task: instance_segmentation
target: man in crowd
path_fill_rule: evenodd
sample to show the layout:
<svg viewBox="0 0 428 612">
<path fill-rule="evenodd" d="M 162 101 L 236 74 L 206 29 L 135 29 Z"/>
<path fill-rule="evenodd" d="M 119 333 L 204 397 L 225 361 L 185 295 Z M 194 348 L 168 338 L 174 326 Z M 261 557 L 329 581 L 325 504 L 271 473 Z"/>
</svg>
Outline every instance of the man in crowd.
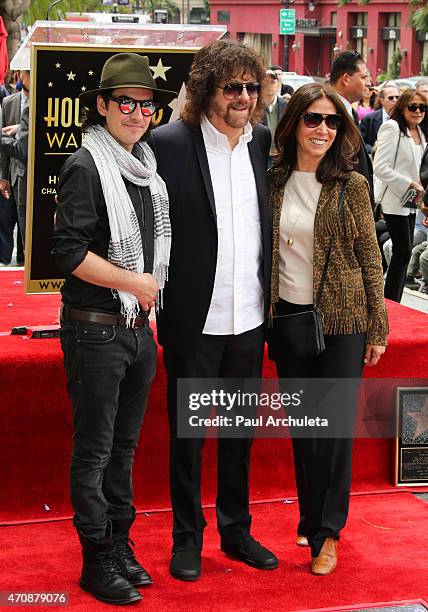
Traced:
<svg viewBox="0 0 428 612">
<path fill-rule="evenodd" d="M 177 406 L 177 381 L 181 378 L 260 378 L 264 348 L 263 324 L 268 296 L 270 261 L 270 237 L 266 175 L 270 142 L 270 131 L 259 123 L 264 106 L 260 91 L 265 72 L 259 54 L 234 41 L 218 41 L 196 52 L 187 86 L 187 97 L 181 120 L 153 131 L 150 142 L 157 156 L 159 173 L 165 180 L 171 200 L 171 221 L 173 237 L 170 274 L 164 298 L 164 308 L 158 319 L 158 338 L 163 347 L 168 379 L 168 406 L 170 426 L 170 482 L 173 513 L 173 553 L 169 570 L 175 578 L 190 581 L 201 576 L 201 553 L 205 523 L 201 505 L 201 454 L 203 439 L 178 438 L 177 420 L 185 417 L 184 406 Z M 224 438 L 218 437 L 218 491 L 216 509 L 222 551 L 249 565 L 261 569 L 272 569 L 278 566 L 277 558 L 250 535 L 251 517 L 249 510 L 249 470 L 251 438 Z"/>
<path fill-rule="evenodd" d="M 17 159 L 17 177 L 15 194 L 17 194 L 17 208 L 18 220 L 23 243 L 25 241 L 26 225 L 27 184 L 27 169 L 28 147 L 29 119 L 29 105 L 27 104 L 22 110 L 20 123 L 15 133 L 11 130 L 5 133 L 14 134 L 8 136 L 4 134 L 0 135 L 1 142 L 0 145 L 2 153 L 6 153 L 12 159 Z"/>
<path fill-rule="evenodd" d="M 379 93 L 379 99 L 381 106 L 381 108 L 367 115 L 362 119 L 360 127 L 362 137 L 368 153 L 372 155 L 372 150 L 376 142 L 378 132 L 382 124 L 389 119 L 389 115 L 392 110 L 400 95 L 399 87 L 392 81 L 390 81 L 383 86 Z"/>
<path fill-rule="evenodd" d="M 23 176 L 23 168 L 16 157 L 11 157 L 6 149 L 0 151 L 0 191 L 4 199 L 0 204 L 0 264 L 7 265 L 11 262 L 13 247 L 13 234 L 16 223 L 18 226 L 17 251 L 17 264 L 22 265 L 24 261 L 23 243 L 25 239 L 25 203 L 19 201 L 20 190 L 18 186 L 18 178 Z M 2 104 L 2 133 L 8 136 L 13 136 L 16 132 L 20 123 L 23 110 L 28 104 L 28 98 L 30 91 L 30 71 L 24 70 L 20 72 L 21 92 L 5 97 Z"/>
<path fill-rule="evenodd" d="M 331 67 L 330 78 L 330 83 L 332 87 L 340 97 L 348 112 L 359 128 L 359 123 L 356 111 L 352 108 L 352 104 L 362 98 L 363 91 L 365 86 L 370 83 L 370 76 L 367 70 L 367 67 L 361 55 L 353 51 L 346 51 L 337 56 Z M 368 180 L 372 203 L 374 207 L 373 182 L 373 169 L 371 160 L 361 138 L 361 145 L 356 155 L 358 163 L 355 170 L 364 176 Z"/>
<path fill-rule="evenodd" d="M 425 96 L 428 103 L 428 77 L 424 77 L 422 78 L 421 78 L 416 81 L 415 88 L 416 92 L 421 94 Z"/>
<path fill-rule="evenodd" d="M 269 166 L 272 166 L 276 161 L 278 154 L 275 144 L 275 133 L 278 124 L 285 112 L 287 106 L 287 102 L 283 98 L 278 95 L 278 86 L 279 78 L 276 72 L 272 70 L 267 70 L 263 90 L 264 99 L 266 106 L 264 114 L 262 118 L 262 123 L 268 127 L 271 133 L 271 146 L 269 156 Z"/>
<path fill-rule="evenodd" d="M 132 487 L 132 465 L 150 386 L 155 374 L 157 351 L 148 322 L 148 313 L 155 303 L 157 292 L 162 291 L 168 268 L 171 234 L 168 212 L 168 197 L 164 183 L 156 171 L 156 162 L 150 147 L 144 142 L 152 116 L 160 105 L 167 105 L 177 94 L 156 88 L 149 66 L 148 58 L 132 53 L 119 53 L 108 59 L 103 68 L 99 88 L 82 94 L 79 99 L 86 110 L 82 127 L 84 136 L 81 148 L 68 158 L 60 173 L 53 255 L 66 278 L 62 291 L 61 340 L 75 427 L 71 465 L 71 498 L 74 511 L 74 523 L 82 546 L 83 564 L 80 586 L 102 601 L 115 604 L 126 604 L 142 599 L 134 585 L 149 585 L 153 580 L 138 562 L 129 543 L 129 531 L 135 517 Z"/>
</svg>

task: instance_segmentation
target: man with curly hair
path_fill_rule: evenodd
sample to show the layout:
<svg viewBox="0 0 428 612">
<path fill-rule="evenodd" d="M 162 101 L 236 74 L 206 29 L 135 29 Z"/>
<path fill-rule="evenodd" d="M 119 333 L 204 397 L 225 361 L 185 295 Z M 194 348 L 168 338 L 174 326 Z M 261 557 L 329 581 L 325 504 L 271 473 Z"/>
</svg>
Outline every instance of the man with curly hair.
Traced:
<svg viewBox="0 0 428 612">
<path fill-rule="evenodd" d="M 270 239 L 266 174 L 270 144 L 270 131 L 259 122 L 265 106 L 260 91 L 265 74 L 263 62 L 257 53 L 237 42 L 220 40 L 203 48 L 196 53 L 187 85 L 187 98 L 180 120 L 152 131 L 150 142 L 158 161 L 158 172 L 166 183 L 170 198 L 170 213 L 173 236 L 169 277 L 164 296 L 164 308 L 158 319 L 158 338 L 163 347 L 168 379 L 168 406 L 170 429 L 170 485 L 174 517 L 171 574 L 180 580 L 197 580 L 201 574 L 201 553 L 205 523 L 202 510 L 200 488 L 202 439 L 179 438 L 177 434 L 177 421 L 180 417 L 180 407 L 177 403 L 177 381 L 181 378 L 261 378 L 264 347 L 264 317 L 268 294 Z M 216 503 L 217 521 L 222 551 L 251 566 L 261 569 L 272 569 L 278 566 L 277 557 L 250 536 L 251 517 L 249 511 L 249 467 L 251 438 L 234 439 L 218 437 L 218 493 Z"/>
</svg>

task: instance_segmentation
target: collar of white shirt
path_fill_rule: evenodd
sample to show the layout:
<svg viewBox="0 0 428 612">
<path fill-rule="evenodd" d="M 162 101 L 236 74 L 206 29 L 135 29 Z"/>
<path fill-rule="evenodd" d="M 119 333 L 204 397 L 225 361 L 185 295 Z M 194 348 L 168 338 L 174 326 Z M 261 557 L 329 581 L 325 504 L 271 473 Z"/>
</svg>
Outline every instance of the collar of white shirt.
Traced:
<svg viewBox="0 0 428 612">
<path fill-rule="evenodd" d="M 275 97 L 272 103 L 267 105 L 267 107 L 270 113 L 274 110 L 275 106 L 277 103 L 278 96 L 275 96 Z"/>
<path fill-rule="evenodd" d="M 341 95 L 339 93 L 339 96 L 345 107 L 351 117 L 353 116 L 352 110 L 352 106 L 350 102 L 345 98 Z"/>
<path fill-rule="evenodd" d="M 382 123 L 383 123 L 389 120 L 390 117 L 389 116 L 386 112 L 384 108 L 382 108 Z"/>
<path fill-rule="evenodd" d="M 203 133 L 205 143 L 214 147 L 225 148 L 231 150 L 227 136 L 216 129 L 205 115 L 204 115 L 201 122 L 201 129 Z M 253 129 L 250 123 L 247 123 L 244 127 L 243 134 L 239 137 L 238 147 L 248 144 L 252 139 L 252 135 Z"/>
</svg>

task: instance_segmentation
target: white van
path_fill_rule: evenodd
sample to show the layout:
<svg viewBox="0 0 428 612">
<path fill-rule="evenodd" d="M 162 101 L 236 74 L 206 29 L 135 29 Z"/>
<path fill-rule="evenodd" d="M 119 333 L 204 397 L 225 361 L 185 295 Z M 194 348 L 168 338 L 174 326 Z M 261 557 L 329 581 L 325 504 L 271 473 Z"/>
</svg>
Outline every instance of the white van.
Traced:
<svg viewBox="0 0 428 612">
<path fill-rule="evenodd" d="M 281 74 L 281 83 L 289 85 L 295 90 L 296 90 L 303 85 L 315 82 L 313 78 L 309 76 L 303 75 L 299 75 L 295 72 L 284 72 L 284 70 Z"/>
</svg>

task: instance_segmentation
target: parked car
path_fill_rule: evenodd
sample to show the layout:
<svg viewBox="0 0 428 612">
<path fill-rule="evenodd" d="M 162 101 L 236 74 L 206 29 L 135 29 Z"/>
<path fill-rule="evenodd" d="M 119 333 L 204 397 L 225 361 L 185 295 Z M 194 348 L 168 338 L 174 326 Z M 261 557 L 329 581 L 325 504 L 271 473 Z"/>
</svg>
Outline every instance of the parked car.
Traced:
<svg viewBox="0 0 428 612">
<path fill-rule="evenodd" d="M 401 78 L 393 79 L 394 83 L 399 87 L 409 87 L 414 89 L 417 81 L 422 77 L 418 76 L 420 77 L 405 77 Z M 380 84 L 380 88 L 381 90 L 385 83 L 388 83 L 392 81 L 386 81 Z"/>
<path fill-rule="evenodd" d="M 295 90 L 296 90 L 303 85 L 314 82 L 314 79 L 312 77 L 304 75 L 299 75 L 295 72 L 285 72 L 283 71 L 281 75 L 281 80 L 283 84 L 290 85 Z"/>
</svg>

